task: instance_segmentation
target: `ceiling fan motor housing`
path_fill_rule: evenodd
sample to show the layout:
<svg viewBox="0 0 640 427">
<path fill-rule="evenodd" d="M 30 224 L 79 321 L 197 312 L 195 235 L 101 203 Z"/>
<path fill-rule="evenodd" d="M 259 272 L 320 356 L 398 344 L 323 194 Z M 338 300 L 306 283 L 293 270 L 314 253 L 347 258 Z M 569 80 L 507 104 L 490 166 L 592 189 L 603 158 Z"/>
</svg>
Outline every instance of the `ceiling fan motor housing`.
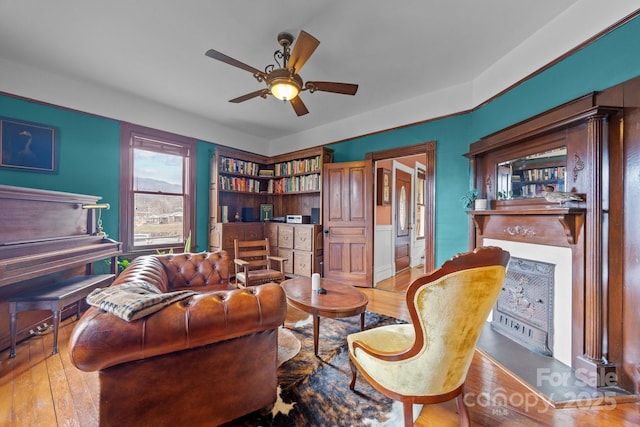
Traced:
<svg viewBox="0 0 640 427">
<path fill-rule="evenodd" d="M 293 35 L 287 32 L 280 32 L 277 37 L 278 43 L 282 46 L 284 47 L 289 46 L 293 43 L 294 38 Z"/>
</svg>

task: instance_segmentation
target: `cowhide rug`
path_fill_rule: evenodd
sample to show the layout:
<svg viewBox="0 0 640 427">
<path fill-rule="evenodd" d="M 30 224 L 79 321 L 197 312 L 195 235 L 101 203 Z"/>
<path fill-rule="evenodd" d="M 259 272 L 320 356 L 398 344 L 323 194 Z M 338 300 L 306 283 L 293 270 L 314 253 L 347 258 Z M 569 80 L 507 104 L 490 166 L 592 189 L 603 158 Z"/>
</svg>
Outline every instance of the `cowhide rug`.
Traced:
<svg viewBox="0 0 640 427">
<path fill-rule="evenodd" d="M 359 316 L 343 319 L 320 318 L 319 358 L 315 356 L 313 350 L 313 334 L 312 319 L 309 317 L 295 322 L 288 321 L 285 325 L 301 343 L 301 348 L 298 354 L 280 366 L 278 372 L 278 399 L 270 414 L 253 413 L 224 425 L 228 427 L 235 426 L 247 427 L 266 426 L 395 426 L 402 425 L 402 405 L 377 392 L 359 373 L 354 393 L 348 388 L 351 377 L 346 339 L 347 334 L 359 331 Z M 398 322 L 405 323 L 382 315 L 366 312 L 366 329 Z"/>
</svg>

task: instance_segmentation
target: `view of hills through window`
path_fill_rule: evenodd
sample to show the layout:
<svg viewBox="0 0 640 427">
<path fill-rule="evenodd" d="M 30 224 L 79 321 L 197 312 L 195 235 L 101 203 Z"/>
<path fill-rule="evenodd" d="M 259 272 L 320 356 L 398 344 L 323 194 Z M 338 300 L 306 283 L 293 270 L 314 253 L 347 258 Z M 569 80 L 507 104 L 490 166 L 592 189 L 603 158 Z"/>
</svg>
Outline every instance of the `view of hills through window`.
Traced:
<svg viewBox="0 0 640 427">
<path fill-rule="evenodd" d="M 184 238 L 183 215 L 184 208 L 183 173 L 183 157 L 178 155 L 162 153 L 146 150 L 134 149 L 134 179 L 133 186 L 135 211 L 134 234 L 134 246 L 141 246 L 161 244 L 173 244 L 182 242 Z"/>
</svg>

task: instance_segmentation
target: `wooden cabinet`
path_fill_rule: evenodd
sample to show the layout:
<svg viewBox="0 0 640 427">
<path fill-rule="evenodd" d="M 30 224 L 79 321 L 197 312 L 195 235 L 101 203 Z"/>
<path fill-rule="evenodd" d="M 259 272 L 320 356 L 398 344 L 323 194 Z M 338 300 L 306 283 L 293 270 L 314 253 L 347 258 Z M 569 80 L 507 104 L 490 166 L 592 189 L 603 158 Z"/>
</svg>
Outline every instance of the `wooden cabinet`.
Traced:
<svg viewBox="0 0 640 427">
<path fill-rule="evenodd" d="M 209 251 L 226 250 L 230 256 L 230 264 L 229 268 L 230 274 L 234 275 L 235 271 L 233 266 L 234 248 L 234 240 L 256 240 L 264 238 L 264 232 L 263 223 L 257 222 L 249 223 L 235 222 L 231 223 L 212 223 L 209 238 Z"/>
<path fill-rule="evenodd" d="M 265 226 L 265 233 L 269 236 L 272 253 L 285 258 L 288 260 L 285 264 L 285 274 L 290 275 L 310 276 L 313 273 L 320 273 L 323 254 L 322 241 L 322 229 L 321 225 L 309 224 L 267 223 Z"/>
</svg>

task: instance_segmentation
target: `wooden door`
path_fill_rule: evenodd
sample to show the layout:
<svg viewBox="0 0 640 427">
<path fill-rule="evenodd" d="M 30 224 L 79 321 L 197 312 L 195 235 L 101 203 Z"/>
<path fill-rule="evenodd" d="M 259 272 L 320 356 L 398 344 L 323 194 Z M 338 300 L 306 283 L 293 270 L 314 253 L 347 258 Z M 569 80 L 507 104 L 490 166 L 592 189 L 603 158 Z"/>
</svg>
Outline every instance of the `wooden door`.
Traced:
<svg viewBox="0 0 640 427">
<path fill-rule="evenodd" d="M 334 163 L 325 164 L 323 171 L 323 203 L 324 251 L 324 277 L 362 287 L 373 287 L 373 267 L 373 177 L 371 161 L 358 161 L 354 162 Z"/>
<path fill-rule="evenodd" d="M 411 261 L 411 244 L 412 204 L 411 199 L 412 195 L 411 174 L 396 168 L 395 187 L 395 246 L 394 250 L 395 268 L 396 273 L 410 267 Z"/>
</svg>

